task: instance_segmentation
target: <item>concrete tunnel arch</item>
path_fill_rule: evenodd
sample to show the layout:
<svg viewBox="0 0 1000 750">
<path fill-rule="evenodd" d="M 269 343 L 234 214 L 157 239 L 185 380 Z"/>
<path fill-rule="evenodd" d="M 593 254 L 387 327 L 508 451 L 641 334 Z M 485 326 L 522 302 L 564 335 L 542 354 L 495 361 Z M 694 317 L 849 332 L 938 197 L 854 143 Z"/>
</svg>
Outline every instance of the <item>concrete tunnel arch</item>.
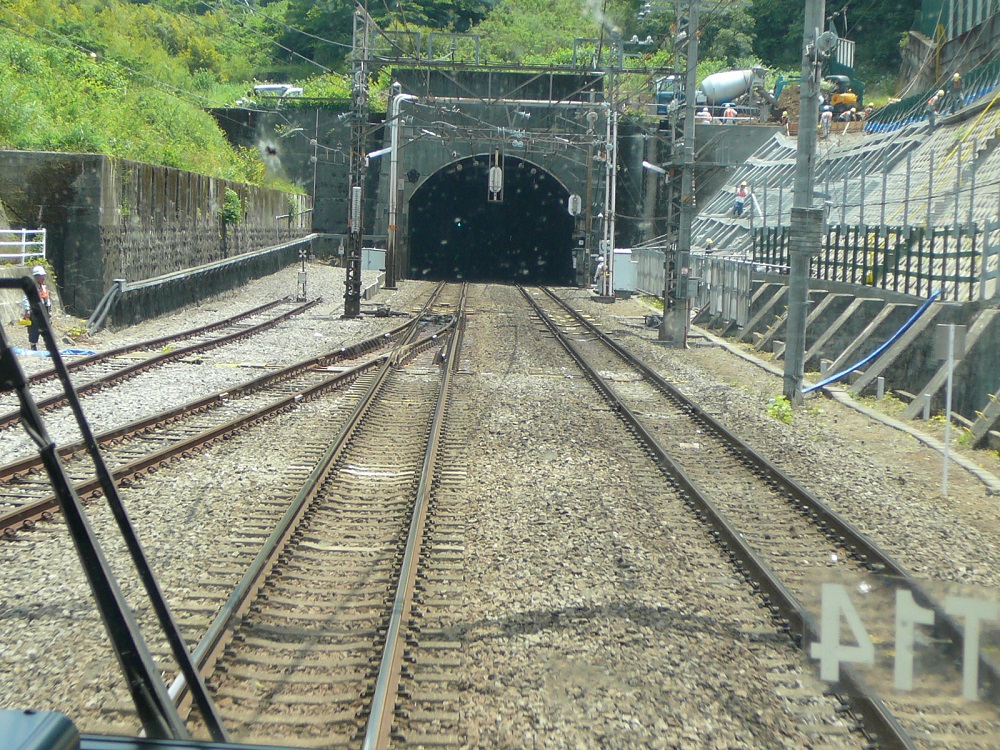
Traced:
<svg viewBox="0 0 1000 750">
<path fill-rule="evenodd" d="M 574 284 L 573 255 L 574 218 L 567 211 L 569 191 L 556 177 L 539 165 L 518 157 L 506 156 L 503 163 L 504 177 L 502 201 L 490 201 L 488 188 L 489 156 L 479 155 L 458 160 L 445 165 L 421 183 L 408 200 L 408 277 L 414 279 L 564 285 Z"/>
</svg>

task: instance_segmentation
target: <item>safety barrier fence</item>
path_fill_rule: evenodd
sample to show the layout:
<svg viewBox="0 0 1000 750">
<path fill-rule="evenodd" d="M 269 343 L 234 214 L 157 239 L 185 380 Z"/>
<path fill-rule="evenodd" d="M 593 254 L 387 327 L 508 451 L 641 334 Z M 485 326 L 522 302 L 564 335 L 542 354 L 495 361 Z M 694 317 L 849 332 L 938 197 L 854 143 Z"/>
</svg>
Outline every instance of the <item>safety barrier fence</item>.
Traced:
<svg viewBox="0 0 1000 750">
<path fill-rule="evenodd" d="M 749 319 L 753 274 L 758 266 L 744 258 L 709 255 L 692 255 L 687 269 L 680 265 L 678 251 L 661 247 L 646 247 L 631 249 L 631 259 L 635 266 L 636 291 L 663 299 L 665 288 L 665 274 L 669 279 L 666 305 L 668 309 L 676 302 L 678 281 L 683 277 L 687 277 L 688 291 L 693 309 L 704 312 L 713 318 L 745 326 Z"/>
<path fill-rule="evenodd" d="M 964 302 L 1000 299 L 1000 220 L 941 228 L 856 225 L 830 226 L 818 251 L 811 257 L 810 278 L 873 287 L 926 299 L 936 292 L 941 300 Z M 667 309 L 676 304 L 678 285 L 685 277 L 692 307 L 715 319 L 744 325 L 749 319 L 754 273 L 787 274 L 789 269 L 789 228 L 784 226 L 755 229 L 752 251 L 745 255 L 691 254 L 688 267 L 682 267 L 676 249 L 660 247 L 633 247 L 630 252 L 634 267 L 636 291 L 663 299 L 665 292 Z"/>
<path fill-rule="evenodd" d="M 0 258 L 7 260 L 15 260 L 21 265 L 26 265 L 30 259 L 44 259 L 46 255 L 46 229 L 0 229 Z"/>
<path fill-rule="evenodd" d="M 869 286 L 924 298 L 940 288 L 942 300 L 966 302 L 1000 297 L 1000 220 L 943 227 L 866 225 L 831 225 L 811 261 L 810 274 L 812 278 Z M 752 260 L 757 263 L 787 266 L 789 262 L 789 226 L 756 229 L 753 236 Z"/>
</svg>

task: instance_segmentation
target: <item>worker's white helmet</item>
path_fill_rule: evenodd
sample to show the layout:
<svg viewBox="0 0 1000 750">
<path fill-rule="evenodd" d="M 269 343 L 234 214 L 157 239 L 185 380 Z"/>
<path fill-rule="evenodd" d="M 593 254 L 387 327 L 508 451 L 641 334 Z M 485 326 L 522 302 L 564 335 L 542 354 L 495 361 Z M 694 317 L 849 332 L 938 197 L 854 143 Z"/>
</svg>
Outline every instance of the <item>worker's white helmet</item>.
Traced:
<svg viewBox="0 0 1000 750">
<path fill-rule="evenodd" d="M 32 276 L 46 276 L 47 274 L 43 266 L 35 266 L 32 270 Z"/>
</svg>

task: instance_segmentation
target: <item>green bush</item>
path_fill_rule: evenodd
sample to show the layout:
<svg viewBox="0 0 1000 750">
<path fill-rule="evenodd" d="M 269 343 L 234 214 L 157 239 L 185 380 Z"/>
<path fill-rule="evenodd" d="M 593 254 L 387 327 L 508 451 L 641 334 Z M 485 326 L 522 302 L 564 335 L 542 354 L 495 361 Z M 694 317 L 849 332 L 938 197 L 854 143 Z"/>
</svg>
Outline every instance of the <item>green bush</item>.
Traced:
<svg viewBox="0 0 1000 750">
<path fill-rule="evenodd" d="M 225 191 L 222 213 L 223 222 L 227 225 L 239 224 L 243 217 L 242 204 L 239 194 L 234 190 L 227 187 Z"/>
</svg>

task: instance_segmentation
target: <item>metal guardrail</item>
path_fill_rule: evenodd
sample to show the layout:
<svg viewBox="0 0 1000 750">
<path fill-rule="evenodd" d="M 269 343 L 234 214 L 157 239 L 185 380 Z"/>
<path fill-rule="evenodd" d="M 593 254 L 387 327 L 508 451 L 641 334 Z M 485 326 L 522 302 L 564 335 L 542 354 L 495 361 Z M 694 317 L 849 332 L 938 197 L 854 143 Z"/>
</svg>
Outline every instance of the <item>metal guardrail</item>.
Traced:
<svg viewBox="0 0 1000 750">
<path fill-rule="evenodd" d="M 18 260 L 21 265 L 25 265 L 28 258 L 39 258 L 44 259 L 46 255 L 46 229 L 0 229 L 0 259 Z M 18 252 L 8 252 L 7 248 L 19 248 Z"/>
<path fill-rule="evenodd" d="M 116 279 L 98 304 L 87 323 L 88 330 L 92 333 L 100 329 L 114 309 L 126 295 L 184 282 L 204 274 L 222 271 L 258 258 L 281 252 L 296 246 L 306 247 L 321 234 L 312 233 L 299 238 L 236 256 L 138 281 L 129 281 L 125 279 Z"/>
</svg>

